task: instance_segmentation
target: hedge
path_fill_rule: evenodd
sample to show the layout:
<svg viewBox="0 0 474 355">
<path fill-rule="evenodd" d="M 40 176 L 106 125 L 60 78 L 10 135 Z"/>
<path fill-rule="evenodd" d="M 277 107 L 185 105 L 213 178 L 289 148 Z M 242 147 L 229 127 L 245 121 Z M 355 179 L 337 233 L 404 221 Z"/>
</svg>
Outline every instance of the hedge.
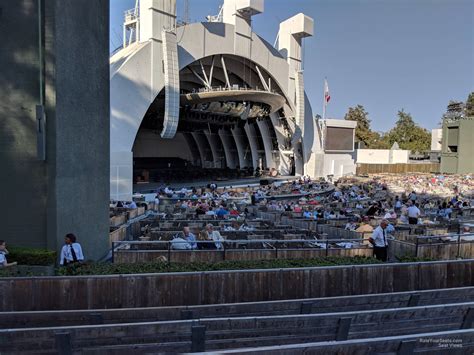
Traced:
<svg viewBox="0 0 474 355">
<path fill-rule="evenodd" d="M 300 259 L 282 260 L 284 259 L 270 260 L 240 261 L 224 261 L 216 263 L 208 263 L 196 262 L 184 264 L 182 263 L 168 263 L 164 262 L 123 264 L 95 263 L 74 265 L 58 269 L 58 275 L 97 275 L 120 274 L 151 273 L 181 272 L 208 271 L 225 270 L 287 268 L 325 266 L 348 265 L 372 264 L 381 262 L 371 257 L 357 257 L 330 257 L 307 259 Z"/>
<path fill-rule="evenodd" d="M 36 265 L 45 266 L 54 265 L 56 262 L 57 253 L 54 251 L 42 249 L 29 248 L 25 247 L 8 246 L 9 253 L 7 257 L 8 262 L 17 262 L 21 265 Z"/>
</svg>

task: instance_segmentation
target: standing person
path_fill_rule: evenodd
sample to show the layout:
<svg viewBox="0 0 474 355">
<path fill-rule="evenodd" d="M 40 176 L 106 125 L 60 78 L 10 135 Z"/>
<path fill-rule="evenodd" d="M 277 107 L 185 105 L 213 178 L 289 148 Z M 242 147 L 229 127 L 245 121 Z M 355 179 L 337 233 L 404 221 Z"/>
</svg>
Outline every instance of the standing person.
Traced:
<svg viewBox="0 0 474 355">
<path fill-rule="evenodd" d="M 369 241 L 373 244 L 374 248 L 374 254 L 377 259 L 386 262 L 388 257 L 388 253 L 387 228 L 389 224 L 387 220 L 383 219 L 378 227 L 374 231 L 369 239 Z"/>
<path fill-rule="evenodd" d="M 76 241 L 77 239 L 75 235 L 70 233 L 65 236 L 65 244 L 62 248 L 60 255 L 60 265 L 64 266 L 67 265 L 83 262 L 84 261 L 84 257 L 81 245 Z"/>
<path fill-rule="evenodd" d="M 6 255 L 10 254 L 6 248 L 6 243 L 4 240 L 0 240 L 0 268 L 7 267 L 9 267 L 17 265 L 17 262 L 9 263 L 7 262 Z"/>
<path fill-rule="evenodd" d="M 408 219 L 409 224 L 415 225 L 418 224 L 418 218 L 419 218 L 421 213 L 415 202 L 414 204 L 413 204 L 407 209 Z"/>
</svg>

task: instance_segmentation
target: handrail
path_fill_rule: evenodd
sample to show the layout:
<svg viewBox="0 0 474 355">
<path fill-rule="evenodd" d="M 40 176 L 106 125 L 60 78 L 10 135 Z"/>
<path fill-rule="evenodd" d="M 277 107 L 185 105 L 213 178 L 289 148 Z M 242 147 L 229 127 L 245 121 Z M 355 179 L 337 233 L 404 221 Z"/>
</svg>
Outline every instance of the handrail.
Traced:
<svg viewBox="0 0 474 355">
<path fill-rule="evenodd" d="M 116 252 L 140 252 L 147 253 L 159 251 L 168 253 L 167 261 L 171 263 L 172 251 L 180 252 L 213 251 L 223 253 L 224 259 L 226 251 L 231 250 L 247 251 L 250 250 L 261 250 L 274 251 L 277 256 L 279 250 L 304 250 L 308 249 L 317 250 L 324 250 L 327 257 L 329 249 L 348 249 L 344 247 L 337 248 L 331 245 L 339 242 L 343 242 L 347 243 L 356 241 L 359 245 L 352 246 L 350 249 L 356 250 L 361 249 L 370 249 L 371 246 L 361 243 L 362 239 L 337 239 L 333 240 L 303 239 L 284 240 L 264 239 L 257 239 L 253 240 L 220 240 L 216 241 L 212 240 L 206 241 L 197 240 L 191 243 L 208 245 L 218 243 L 223 247 L 212 249 L 173 249 L 172 244 L 176 243 L 189 244 L 190 242 L 184 240 L 180 241 L 117 241 L 112 243 L 112 262 L 114 262 Z M 120 245 L 128 245 L 150 245 L 148 244 L 166 245 L 166 249 L 149 249 L 127 250 L 121 249 Z M 317 243 L 325 246 L 317 248 L 301 247 L 295 248 L 288 247 L 282 248 L 281 245 L 287 243 Z M 270 248 L 256 249 L 241 249 L 236 247 L 232 247 L 232 244 L 253 244 L 258 243 L 267 245 Z"/>
</svg>

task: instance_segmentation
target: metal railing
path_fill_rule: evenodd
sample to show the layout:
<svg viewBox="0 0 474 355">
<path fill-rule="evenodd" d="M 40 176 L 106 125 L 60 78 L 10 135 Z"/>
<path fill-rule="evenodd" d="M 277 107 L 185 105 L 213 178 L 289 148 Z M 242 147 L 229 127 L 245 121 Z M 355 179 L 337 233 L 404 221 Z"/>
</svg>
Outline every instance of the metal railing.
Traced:
<svg viewBox="0 0 474 355">
<path fill-rule="evenodd" d="M 325 250 L 324 255 L 328 256 L 328 250 L 349 249 L 371 249 L 371 246 L 362 243 L 363 239 L 319 239 L 293 239 L 292 240 L 276 239 L 224 240 L 214 241 L 213 240 L 205 241 L 198 240 L 193 242 L 185 241 L 117 241 L 112 243 L 112 262 L 114 262 L 116 253 L 125 252 L 140 252 L 144 253 L 155 252 L 167 252 L 167 261 L 171 263 L 173 253 L 186 252 L 191 253 L 195 252 L 198 253 L 203 251 L 221 253 L 225 261 L 227 251 L 253 251 L 257 250 L 268 251 L 273 251 L 277 259 L 280 250 Z M 173 244 L 185 244 L 189 245 L 189 249 L 177 249 L 173 248 Z M 125 247 L 135 246 L 147 246 L 147 248 L 139 249 L 125 249 Z M 192 249 L 191 247 L 194 243 L 199 247 Z M 157 248 L 150 248 L 150 246 L 157 246 Z M 339 246 L 338 243 L 345 243 Z M 255 246 L 249 249 L 248 246 Z M 348 247 L 349 242 L 352 246 Z M 218 248 L 217 244 L 222 246 Z"/>
<path fill-rule="evenodd" d="M 131 22 L 137 20 L 138 16 L 138 13 L 137 8 L 131 8 L 133 9 L 129 9 L 125 11 L 124 12 L 124 16 L 125 22 Z"/>
</svg>

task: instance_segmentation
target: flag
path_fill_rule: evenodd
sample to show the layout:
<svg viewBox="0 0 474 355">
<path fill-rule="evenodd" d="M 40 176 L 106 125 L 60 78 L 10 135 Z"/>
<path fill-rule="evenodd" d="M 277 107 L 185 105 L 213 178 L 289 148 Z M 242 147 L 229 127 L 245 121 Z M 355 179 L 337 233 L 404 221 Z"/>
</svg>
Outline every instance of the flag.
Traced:
<svg viewBox="0 0 474 355">
<path fill-rule="evenodd" d="M 324 88 L 324 102 L 326 106 L 329 103 L 330 99 L 330 95 L 328 86 L 327 79 L 325 79 Z"/>
</svg>

